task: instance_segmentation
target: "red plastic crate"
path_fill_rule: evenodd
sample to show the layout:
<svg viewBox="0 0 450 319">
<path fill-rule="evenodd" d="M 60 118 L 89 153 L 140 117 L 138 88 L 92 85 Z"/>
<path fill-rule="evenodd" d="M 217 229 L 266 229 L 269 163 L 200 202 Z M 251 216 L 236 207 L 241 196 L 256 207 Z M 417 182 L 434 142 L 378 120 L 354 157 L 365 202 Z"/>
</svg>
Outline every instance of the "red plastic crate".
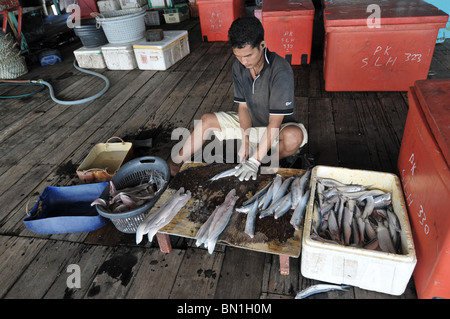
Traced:
<svg viewBox="0 0 450 319">
<path fill-rule="evenodd" d="M 203 41 L 228 41 L 228 31 L 233 21 L 239 17 L 244 16 L 245 4 L 243 0 L 195 0 L 198 6 L 201 29 Z"/>
<path fill-rule="evenodd" d="M 293 65 L 309 64 L 310 60 L 312 41 L 314 15 L 315 9 L 311 0 L 306 0 L 299 2 L 295 2 L 288 0 L 264 0 L 262 8 L 262 21 L 265 31 L 265 38 L 269 50 L 273 51 L 285 58 Z"/>
<path fill-rule="evenodd" d="M 367 23 L 370 13 L 366 12 L 366 6 L 344 7 L 337 6 L 325 8 L 324 13 L 325 32 L 324 67 L 325 89 L 329 91 L 406 91 L 413 85 L 415 81 L 427 78 L 439 29 L 445 27 L 448 17 L 446 13 L 430 5 L 416 6 L 386 6 L 381 8 L 380 28 L 369 28 Z"/>
<path fill-rule="evenodd" d="M 450 298 L 450 277 L 448 273 L 450 266 L 450 174 L 449 168 L 450 156 L 450 80 L 425 80 L 419 81 L 408 91 L 409 108 L 398 161 L 398 167 L 411 225 L 417 257 L 417 263 L 413 275 L 418 297 L 424 299 L 437 297 L 444 298 Z"/>
</svg>

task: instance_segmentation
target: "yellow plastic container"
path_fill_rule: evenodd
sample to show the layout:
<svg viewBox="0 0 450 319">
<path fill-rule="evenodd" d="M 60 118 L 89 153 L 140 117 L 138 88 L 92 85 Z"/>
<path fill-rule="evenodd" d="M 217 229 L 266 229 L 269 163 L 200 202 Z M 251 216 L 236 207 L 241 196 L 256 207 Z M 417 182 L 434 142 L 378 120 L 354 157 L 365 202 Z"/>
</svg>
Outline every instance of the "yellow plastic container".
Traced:
<svg viewBox="0 0 450 319">
<path fill-rule="evenodd" d="M 100 182 L 109 181 L 124 163 L 131 159 L 133 155 L 132 147 L 132 143 L 124 142 L 120 137 L 112 137 L 105 143 L 99 143 L 94 146 L 88 155 L 77 169 L 77 174 L 81 181 L 86 182 Z M 111 139 L 119 139 L 121 143 L 111 143 Z"/>
<path fill-rule="evenodd" d="M 332 283 L 352 285 L 364 289 L 394 295 L 402 295 L 410 279 L 417 261 L 411 230 L 402 190 L 399 178 L 394 174 L 363 170 L 356 170 L 344 168 L 323 166 L 316 166 L 313 170 L 311 176 L 311 195 L 308 204 L 305 219 L 302 243 L 301 270 L 303 276 L 308 278 Z M 310 238 L 316 188 L 316 177 L 331 178 L 346 184 L 355 184 L 370 185 L 385 191 L 392 191 L 392 203 L 393 209 L 400 222 L 402 231 L 401 238 L 402 254 L 395 254 L 329 243 L 323 243 Z"/>
</svg>

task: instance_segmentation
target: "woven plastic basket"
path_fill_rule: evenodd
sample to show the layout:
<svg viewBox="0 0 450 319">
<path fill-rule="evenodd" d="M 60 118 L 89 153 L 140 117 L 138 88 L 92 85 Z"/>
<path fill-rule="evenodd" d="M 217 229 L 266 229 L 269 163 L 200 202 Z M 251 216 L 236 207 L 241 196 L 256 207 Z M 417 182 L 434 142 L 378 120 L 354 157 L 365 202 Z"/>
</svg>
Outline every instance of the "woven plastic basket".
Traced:
<svg viewBox="0 0 450 319">
<path fill-rule="evenodd" d="M 146 9 L 136 8 L 134 9 L 128 9 L 109 12 L 96 15 L 97 28 L 102 27 L 107 39 L 109 43 L 117 44 L 135 41 L 144 38 L 146 29 L 145 22 Z"/>
<path fill-rule="evenodd" d="M 133 159 L 122 166 L 113 177 L 112 180 L 117 190 L 129 187 L 133 187 L 148 181 L 156 173 L 164 178 L 157 183 L 157 192 L 152 200 L 137 208 L 123 213 L 113 213 L 108 211 L 103 207 L 99 205 L 95 205 L 97 210 L 100 215 L 109 219 L 119 231 L 126 233 L 135 233 L 139 225 L 144 219 L 166 188 L 170 177 L 170 171 L 166 162 L 159 157 L 149 156 Z M 109 199 L 110 189 L 109 184 L 103 191 L 99 197 L 105 200 Z"/>
</svg>

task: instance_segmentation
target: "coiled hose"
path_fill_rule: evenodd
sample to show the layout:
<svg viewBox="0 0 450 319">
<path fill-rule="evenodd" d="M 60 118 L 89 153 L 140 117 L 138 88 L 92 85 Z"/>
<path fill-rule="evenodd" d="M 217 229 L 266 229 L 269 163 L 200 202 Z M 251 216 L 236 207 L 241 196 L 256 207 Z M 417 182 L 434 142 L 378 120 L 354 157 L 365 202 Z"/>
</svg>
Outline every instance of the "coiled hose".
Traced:
<svg viewBox="0 0 450 319">
<path fill-rule="evenodd" d="M 100 91 L 92 96 L 85 98 L 79 100 L 67 101 L 60 100 L 55 97 L 53 88 L 51 84 L 41 79 L 35 80 L 0 80 L 0 82 L 3 82 L 7 85 L 36 85 L 41 86 L 41 88 L 33 92 L 21 95 L 13 96 L 0 96 L 0 98 L 18 98 L 35 94 L 43 90 L 46 85 L 49 89 L 50 96 L 53 101 L 59 104 L 66 105 L 71 105 L 80 104 L 84 103 L 89 102 L 101 96 L 109 89 L 110 83 L 107 77 L 101 74 L 91 71 L 80 68 L 76 63 L 76 60 L 74 60 L 73 65 L 76 69 L 82 72 L 96 76 L 104 80 L 105 84 L 104 88 Z"/>
</svg>

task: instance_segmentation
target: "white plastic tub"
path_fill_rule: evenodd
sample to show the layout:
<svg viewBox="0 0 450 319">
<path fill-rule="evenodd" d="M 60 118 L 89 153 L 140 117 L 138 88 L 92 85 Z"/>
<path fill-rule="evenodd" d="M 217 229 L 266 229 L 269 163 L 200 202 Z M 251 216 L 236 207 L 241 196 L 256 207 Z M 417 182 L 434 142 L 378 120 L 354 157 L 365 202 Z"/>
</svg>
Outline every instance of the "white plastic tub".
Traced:
<svg viewBox="0 0 450 319">
<path fill-rule="evenodd" d="M 301 269 L 302 275 L 308 278 L 333 283 L 351 285 L 365 289 L 393 295 L 402 295 L 410 279 L 417 261 L 411 230 L 399 177 L 393 174 L 362 170 L 355 170 L 337 167 L 317 166 L 313 170 L 311 176 L 311 196 L 307 208 L 305 219 L 302 244 Z M 316 188 L 316 177 L 331 178 L 347 184 L 373 185 L 373 187 L 392 192 L 392 203 L 393 209 L 400 222 L 402 231 L 401 236 L 402 255 L 329 243 L 323 243 L 310 238 Z"/>
<path fill-rule="evenodd" d="M 135 56 L 139 70 L 166 70 L 174 64 L 190 53 L 187 31 L 183 30 L 179 31 L 175 30 L 173 31 L 164 31 L 164 38 L 160 41 L 149 42 L 145 41 L 136 42 L 133 46 Z"/>
</svg>

